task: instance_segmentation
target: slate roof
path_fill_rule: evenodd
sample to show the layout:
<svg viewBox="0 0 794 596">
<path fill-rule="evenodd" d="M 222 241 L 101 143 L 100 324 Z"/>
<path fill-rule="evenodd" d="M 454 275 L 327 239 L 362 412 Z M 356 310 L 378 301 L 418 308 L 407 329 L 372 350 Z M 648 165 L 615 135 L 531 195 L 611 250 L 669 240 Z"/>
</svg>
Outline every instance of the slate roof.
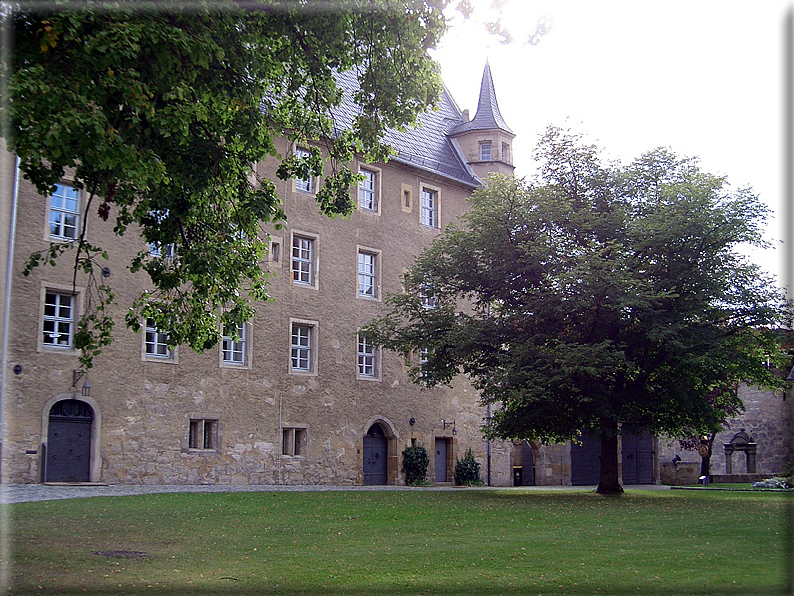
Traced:
<svg viewBox="0 0 794 596">
<path fill-rule="evenodd" d="M 450 132 L 455 135 L 467 132 L 473 130 L 488 130 L 499 129 L 512 134 L 511 130 L 506 123 L 500 112 L 497 100 L 489 63 L 487 61 L 483 73 L 477 111 L 474 118 L 471 121 L 463 123 Z"/>
<path fill-rule="evenodd" d="M 444 87 L 435 110 L 421 114 L 416 127 L 408 127 L 405 131 L 387 130 L 383 140 L 397 152 L 390 160 L 400 162 L 434 173 L 475 188 L 482 183 L 467 165 L 449 132 L 463 124 L 462 113 L 446 88 Z M 353 100 L 353 95 L 358 88 L 358 83 L 355 70 L 336 74 L 337 81 L 344 94 L 344 98 L 340 107 L 334 111 L 335 124 L 338 129 L 350 128 L 360 109 Z"/>
</svg>

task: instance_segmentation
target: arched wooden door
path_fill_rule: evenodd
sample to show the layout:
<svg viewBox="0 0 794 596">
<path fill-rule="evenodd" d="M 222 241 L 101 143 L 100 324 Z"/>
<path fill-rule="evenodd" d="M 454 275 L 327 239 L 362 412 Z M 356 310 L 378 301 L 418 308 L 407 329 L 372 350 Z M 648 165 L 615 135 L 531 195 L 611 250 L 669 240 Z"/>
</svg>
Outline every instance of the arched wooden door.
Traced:
<svg viewBox="0 0 794 596">
<path fill-rule="evenodd" d="M 376 423 L 371 426 L 364 438 L 363 445 L 363 461 L 364 485 L 384 485 L 388 483 L 388 440 L 381 426 Z"/>
<path fill-rule="evenodd" d="M 86 482 L 90 480 L 91 439 L 94 414 L 90 405 L 78 400 L 70 399 L 56 402 L 50 410 L 49 418 L 44 481 L 49 482 Z"/>
</svg>

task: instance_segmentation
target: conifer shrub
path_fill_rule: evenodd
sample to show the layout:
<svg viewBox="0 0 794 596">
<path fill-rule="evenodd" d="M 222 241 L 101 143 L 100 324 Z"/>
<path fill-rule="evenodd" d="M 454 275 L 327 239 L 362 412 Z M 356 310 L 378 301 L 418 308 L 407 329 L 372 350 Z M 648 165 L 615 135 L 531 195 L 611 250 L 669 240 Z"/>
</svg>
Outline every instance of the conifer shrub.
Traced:
<svg viewBox="0 0 794 596">
<path fill-rule="evenodd" d="M 454 476 L 456 485 L 469 485 L 467 486 L 482 484 L 480 477 L 480 464 L 475 460 L 470 447 L 462 460 L 457 460 Z"/>
<path fill-rule="evenodd" d="M 417 446 L 407 446 L 403 453 L 403 471 L 405 474 L 406 485 L 423 485 L 427 484 L 427 473 L 429 462 L 429 456 L 427 451 L 424 446 L 419 445 Z"/>
</svg>

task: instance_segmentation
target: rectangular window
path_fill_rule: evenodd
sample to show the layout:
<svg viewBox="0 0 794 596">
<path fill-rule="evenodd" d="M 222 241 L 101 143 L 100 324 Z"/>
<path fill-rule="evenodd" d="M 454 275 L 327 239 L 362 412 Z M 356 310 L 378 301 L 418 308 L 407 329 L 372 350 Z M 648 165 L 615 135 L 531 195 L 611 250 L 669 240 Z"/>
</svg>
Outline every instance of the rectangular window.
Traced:
<svg viewBox="0 0 794 596">
<path fill-rule="evenodd" d="M 43 333 L 43 346 L 71 349 L 72 341 L 74 322 L 74 296 L 70 294 L 46 291 L 45 298 L 42 329 Z"/>
<path fill-rule="evenodd" d="M 75 240 L 77 235 L 79 212 L 79 199 L 78 190 L 70 186 L 59 184 L 55 184 L 55 191 L 51 194 L 49 202 L 49 234 L 52 239 L 61 240 Z"/>
<path fill-rule="evenodd" d="M 358 334 L 358 373 L 359 377 L 376 378 L 378 370 L 377 365 L 377 350 L 371 339 L 367 335 Z"/>
<path fill-rule="evenodd" d="M 225 328 L 222 341 L 222 359 L 224 364 L 228 364 L 241 366 L 246 364 L 247 332 L 247 326 L 244 324 L 236 327 L 236 333 L 231 333 L 229 328 Z"/>
<path fill-rule="evenodd" d="M 217 449 L 217 433 L 218 421 L 215 419 L 191 419 L 189 429 L 189 449 L 213 450 Z"/>
<path fill-rule="evenodd" d="M 425 188 L 422 188 L 421 195 L 422 199 L 421 212 L 421 223 L 426 226 L 431 227 L 437 227 L 437 191 Z"/>
<path fill-rule="evenodd" d="M 480 151 L 480 161 L 492 161 L 492 153 L 491 149 L 492 147 L 490 142 L 483 142 L 485 143 L 480 143 L 479 147 Z"/>
<path fill-rule="evenodd" d="M 271 241 L 270 246 L 270 254 L 272 262 L 280 262 L 281 245 L 279 241 Z"/>
<path fill-rule="evenodd" d="M 426 281 L 421 284 L 420 289 L 421 303 L 424 308 L 428 309 L 432 309 L 436 308 L 436 300 L 434 288 L 432 282 Z"/>
<path fill-rule="evenodd" d="M 502 161 L 509 164 L 512 163 L 511 161 L 510 144 L 506 142 L 502 142 Z"/>
<path fill-rule="evenodd" d="M 313 177 L 311 176 L 306 177 L 308 178 L 302 179 L 295 178 L 295 189 L 302 192 L 311 193 L 313 190 Z M 300 158 L 310 157 L 311 153 L 304 149 L 299 149 L 295 150 L 295 155 Z"/>
<path fill-rule="evenodd" d="M 162 244 L 155 242 L 150 243 L 149 254 L 151 257 L 158 258 L 163 258 L 169 260 L 173 260 L 175 253 L 175 245 L 170 243 L 165 245 L 160 245 Z"/>
<path fill-rule="evenodd" d="M 377 211 L 376 190 L 376 172 L 364 169 L 361 169 L 359 173 L 364 176 L 364 179 L 359 182 L 359 205 L 361 209 L 373 211 Z"/>
<path fill-rule="evenodd" d="M 293 323 L 291 333 L 291 366 L 292 370 L 300 372 L 312 372 L 312 344 L 313 326 Z"/>
<path fill-rule="evenodd" d="M 305 456 L 307 437 L 307 428 L 282 428 L 282 455 L 291 456 Z"/>
<path fill-rule="evenodd" d="M 413 204 L 412 195 L 412 189 L 409 185 L 401 184 L 401 190 L 402 194 L 401 205 L 402 211 L 407 212 L 411 212 Z"/>
<path fill-rule="evenodd" d="M 362 251 L 358 251 L 358 295 L 364 297 L 373 298 L 377 297 L 377 254 Z"/>
<path fill-rule="evenodd" d="M 171 359 L 174 355 L 168 344 L 168 335 L 158 330 L 155 325 L 153 319 L 147 319 L 146 323 L 144 343 L 145 349 L 145 355 L 148 357 L 162 359 Z"/>
<path fill-rule="evenodd" d="M 293 236 L 292 245 L 292 264 L 291 266 L 293 283 L 307 285 L 313 285 L 313 279 L 314 245 L 314 239 L 298 236 Z"/>
</svg>

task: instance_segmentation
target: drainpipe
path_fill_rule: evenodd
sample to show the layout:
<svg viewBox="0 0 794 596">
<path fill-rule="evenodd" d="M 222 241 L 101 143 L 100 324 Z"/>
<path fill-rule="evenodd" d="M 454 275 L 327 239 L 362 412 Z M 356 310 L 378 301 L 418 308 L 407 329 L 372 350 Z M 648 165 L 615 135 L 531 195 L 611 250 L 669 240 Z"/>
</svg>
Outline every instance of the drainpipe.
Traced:
<svg viewBox="0 0 794 596">
<path fill-rule="evenodd" d="M 487 486 L 491 486 L 491 441 L 488 437 L 486 446 L 487 448 L 487 455 L 486 478 Z M 490 402 L 487 406 L 487 417 L 489 426 L 490 426 L 491 416 L 491 405 Z"/>
<path fill-rule="evenodd" d="M 15 168 L 11 217 L 9 233 L 8 253 L 3 315 L 2 352 L 2 362 L 0 362 L 0 465 L 1 467 L 4 435 L 4 410 L 7 366 L 8 362 L 8 346 L 12 280 L 15 243 L 15 235 L 17 219 L 17 210 L 19 186 L 19 157 L 17 156 L 15 162 Z"/>
</svg>

